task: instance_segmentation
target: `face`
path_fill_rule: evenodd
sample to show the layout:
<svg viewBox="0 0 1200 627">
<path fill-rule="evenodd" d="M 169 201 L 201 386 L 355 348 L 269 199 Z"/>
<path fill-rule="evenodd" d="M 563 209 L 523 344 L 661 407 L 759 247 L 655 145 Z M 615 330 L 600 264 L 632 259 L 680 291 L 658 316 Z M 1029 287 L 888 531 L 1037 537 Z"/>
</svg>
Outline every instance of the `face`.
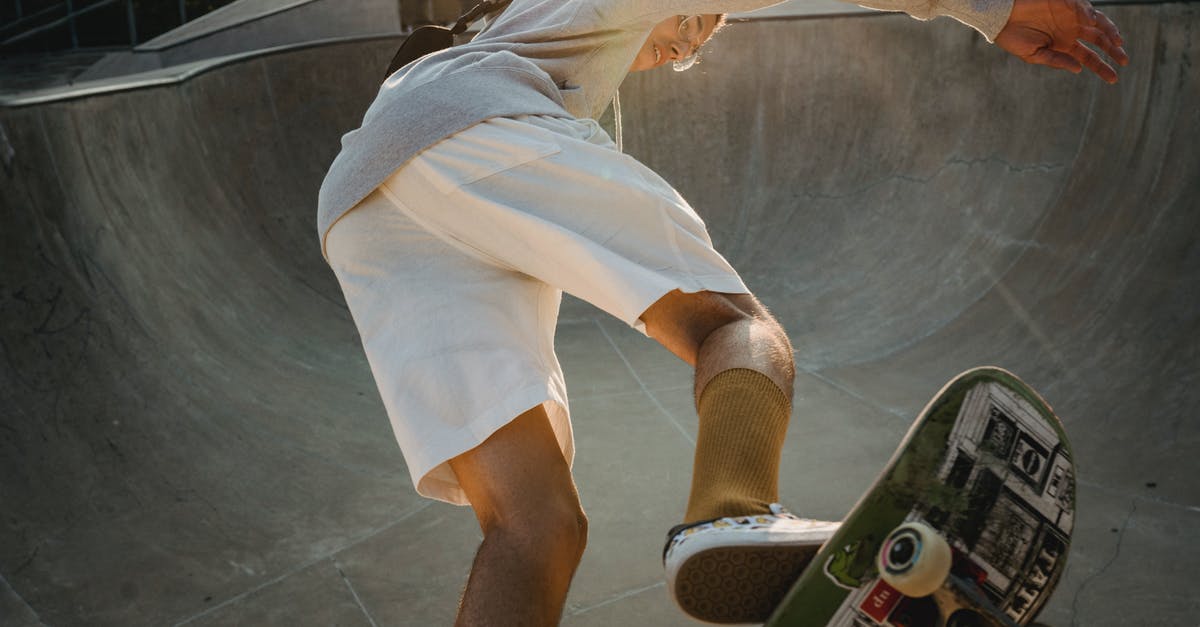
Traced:
<svg viewBox="0 0 1200 627">
<path fill-rule="evenodd" d="M 646 41 L 632 63 L 630 71 L 643 71 L 685 58 L 694 53 L 712 34 L 717 24 L 718 16 L 707 14 L 699 16 L 699 23 L 691 22 L 683 25 L 684 16 L 675 16 L 662 21 L 651 31 Z M 681 23 L 683 27 L 681 34 Z"/>
</svg>

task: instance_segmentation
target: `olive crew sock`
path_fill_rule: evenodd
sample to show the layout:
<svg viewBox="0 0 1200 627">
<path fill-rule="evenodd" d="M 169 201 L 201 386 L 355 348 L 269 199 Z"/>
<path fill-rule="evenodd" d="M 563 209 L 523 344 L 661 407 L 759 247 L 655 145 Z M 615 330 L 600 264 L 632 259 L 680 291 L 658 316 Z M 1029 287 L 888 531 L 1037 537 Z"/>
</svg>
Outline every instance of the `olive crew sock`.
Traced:
<svg viewBox="0 0 1200 627">
<path fill-rule="evenodd" d="M 750 369 L 732 369 L 720 373 L 708 382 L 698 402 L 699 432 L 695 455 L 691 492 L 684 523 L 716 518 L 769 512 L 769 504 L 778 502 L 778 477 L 781 453 L 791 409 L 791 401 L 768 376 Z"/>
</svg>

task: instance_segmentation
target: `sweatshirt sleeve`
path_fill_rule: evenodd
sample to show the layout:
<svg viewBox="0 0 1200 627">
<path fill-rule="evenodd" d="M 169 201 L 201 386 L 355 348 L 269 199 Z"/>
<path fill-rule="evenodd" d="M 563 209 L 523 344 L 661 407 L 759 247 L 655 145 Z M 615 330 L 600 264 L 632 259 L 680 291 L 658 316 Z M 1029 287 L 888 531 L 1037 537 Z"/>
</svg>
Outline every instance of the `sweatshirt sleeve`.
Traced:
<svg viewBox="0 0 1200 627">
<path fill-rule="evenodd" d="M 902 11 L 919 20 L 929 20 L 939 16 L 948 16 L 977 30 L 991 43 L 1005 26 L 1011 13 L 1013 0 L 846 0 L 867 8 L 886 11 Z"/>
<path fill-rule="evenodd" d="M 929 20 L 939 16 L 948 16 L 977 30 L 991 43 L 1007 23 L 1012 7 L 1013 0 L 841 0 L 876 10 L 904 12 L 919 20 Z M 746 12 L 780 4 L 780 0 L 615 0 L 621 12 L 636 20 L 649 20 L 653 22 L 676 15 Z"/>
</svg>

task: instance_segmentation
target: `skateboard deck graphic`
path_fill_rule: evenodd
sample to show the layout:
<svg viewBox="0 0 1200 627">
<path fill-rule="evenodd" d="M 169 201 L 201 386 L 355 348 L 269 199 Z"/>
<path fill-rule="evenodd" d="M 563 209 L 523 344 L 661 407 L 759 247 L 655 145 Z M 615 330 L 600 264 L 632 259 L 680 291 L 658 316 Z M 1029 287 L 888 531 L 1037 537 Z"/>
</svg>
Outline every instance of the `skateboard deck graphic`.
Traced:
<svg viewBox="0 0 1200 627">
<path fill-rule="evenodd" d="M 1075 513 L 1075 473 L 1069 444 L 1059 419 L 1037 393 L 1011 373 L 995 368 L 978 368 L 964 372 L 947 384 L 922 411 L 884 470 L 843 521 L 841 528 L 822 548 L 765 625 L 769 627 L 867 627 L 877 625 L 929 627 L 965 625 L 1006 626 L 1029 624 L 1043 607 L 1065 568 Z M 930 596 L 906 597 L 881 577 L 882 563 L 876 561 L 883 545 L 903 559 L 907 555 L 891 533 L 906 522 L 935 533 L 926 544 L 949 544 L 945 565 L 951 572 Z"/>
</svg>

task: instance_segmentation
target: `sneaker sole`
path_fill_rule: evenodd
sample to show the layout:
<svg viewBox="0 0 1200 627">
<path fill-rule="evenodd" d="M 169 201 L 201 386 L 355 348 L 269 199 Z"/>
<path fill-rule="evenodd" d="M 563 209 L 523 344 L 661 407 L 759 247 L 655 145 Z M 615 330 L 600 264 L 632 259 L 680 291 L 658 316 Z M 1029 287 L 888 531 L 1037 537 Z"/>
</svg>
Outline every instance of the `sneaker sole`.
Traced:
<svg viewBox="0 0 1200 627">
<path fill-rule="evenodd" d="M 803 545 L 785 548 L 776 546 L 713 548 L 699 552 L 681 565 L 674 582 L 674 596 L 681 609 L 697 619 L 714 623 L 744 623 L 763 622 L 767 620 L 819 549 L 820 545 Z"/>
</svg>

